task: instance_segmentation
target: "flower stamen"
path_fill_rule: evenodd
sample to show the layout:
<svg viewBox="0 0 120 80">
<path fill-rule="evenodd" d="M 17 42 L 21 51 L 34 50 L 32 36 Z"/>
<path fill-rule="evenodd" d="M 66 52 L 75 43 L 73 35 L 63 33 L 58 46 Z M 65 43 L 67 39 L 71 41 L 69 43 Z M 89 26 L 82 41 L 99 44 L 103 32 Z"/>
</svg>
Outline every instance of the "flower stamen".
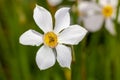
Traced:
<svg viewBox="0 0 120 80">
<path fill-rule="evenodd" d="M 47 32 L 44 36 L 43 38 L 44 42 L 44 44 L 52 48 L 55 48 L 57 46 L 58 42 L 57 35 L 53 32 Z"/>
<path fill-rule="evenodd" d="M 113 7 L 110 5 L 106 5 L 108 6 L 104 6 L 102 10 L 102 14 L 106 17 L 108 17 L 112 16 L 113 12 Z"/>
</svg>

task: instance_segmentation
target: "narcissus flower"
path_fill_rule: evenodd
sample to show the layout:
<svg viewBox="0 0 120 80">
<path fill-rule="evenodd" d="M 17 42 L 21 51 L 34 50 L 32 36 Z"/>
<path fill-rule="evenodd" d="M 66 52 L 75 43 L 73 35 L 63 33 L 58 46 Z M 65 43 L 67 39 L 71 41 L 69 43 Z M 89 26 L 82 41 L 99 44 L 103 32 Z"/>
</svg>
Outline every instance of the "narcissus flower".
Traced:
<svg viewBox="0 0 120 80">
<path fill-rule="evenodd" d="M 115 29 L 114 28 L 114 24 L 112 20 L 113 19 L 115 18 L 116 12 L 116 8 L 118 0 L 99 0 L 99 4 L 93 3 L 90 5 L 92 8 L 92 14 L 90 15 L 87 16 L 89 17 L 84 18 L 84 25 L 88 31 L 94 32 L 100 30 L 102 26 L 104 21 L 105 21 L 105 26 L 106 30 L 107 30 L 113 35 L 117 34 L 116 33 Z"/>
<path fill-rule="evenodd" d="M 53 66 L 55 64 L 56 58 L 61 67 L 65 67 L 70 68 L 72 58 L 71 55 L 71 50 L 69 46 L 66 45 L 77 45 L 85 36 L 87 32 L 87 30 L 82 27 L 78 25 L 71 25 L 70 27 L 70 19 L 69 8 L 65 7 L 58 10 L 55 14 L 55 27 L 53 27 L 51 14 L 47 10 L 40 6 L 36 5 L 36 8 L 35 6 L 33 17 L 36 23 L 39 27 L 44 33 L 43 35 L 34 30 L 31 30 L 31 29 L 27 31 L 21 35 L 19 40 L 21 44 L 26 45 L 38 46 L 42 45 L 40 49 L 38 51 L 36 56 L 36 60 L 38 67 L 42 70 L 44 70 L 48 68 Z"/>
</svg>

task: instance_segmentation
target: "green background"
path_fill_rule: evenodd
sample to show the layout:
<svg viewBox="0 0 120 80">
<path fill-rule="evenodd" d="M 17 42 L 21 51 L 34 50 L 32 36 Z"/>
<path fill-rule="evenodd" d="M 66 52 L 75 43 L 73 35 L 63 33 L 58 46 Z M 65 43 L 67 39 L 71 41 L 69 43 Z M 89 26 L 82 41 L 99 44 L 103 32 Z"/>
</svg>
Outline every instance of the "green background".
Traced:
<svg viewBox="0 0 120 80">
<path fill-rule="evenodd" d="M 118 14 L 120 6 L 118 2 L 117 11 L 117 15 L 115 20 L 113 20 L 114 22 L 115 28 L 117 32 L 117 35 L 115 36 L 110 35 L 106 29 L 104 29 L 104 25 L 103 23 L 103 27 L 100 31 L 93 33 L 88 33 L 82 41 L 77 45 L 72 48 L 74 51 L 73 60 L 71 66 L 71 70 L 64 68 L 60 67 L 60 66 L 56 61 L 56 64 L 52 67 L 46 70 L 42 71 L 40 71 L 36 64 L 35 59 L 37 50 L 41 47 L 29 46 L 24 46 L 19 43 L 19 38 L 23 32 L 27 31 L 29 29 L 33 29 L 39 32 L 42 32 L 35 23 L 33 17 L 33 10 L 36 4 L 37 4 L 44 7 L 48 10 L 54 15 L 55 11 L 60 7 L 67 6 L 72 7 L 72 6 L 77 4 L 77 0 L 72 2 L 71 1 L 63 0 L 63 2 L 55 7 L 50 6 L 46 1 L 47 0 L 0 0 L 0 80 L 120 80 L 120 22 L 119 24 L 117 20 L 119 14 Z M 71 24 L 77 24 L 83 25 L 77 22 L 78 16 L 76 12 L 74 12 L 70 11 L 71 17 Z"/>
</svg>

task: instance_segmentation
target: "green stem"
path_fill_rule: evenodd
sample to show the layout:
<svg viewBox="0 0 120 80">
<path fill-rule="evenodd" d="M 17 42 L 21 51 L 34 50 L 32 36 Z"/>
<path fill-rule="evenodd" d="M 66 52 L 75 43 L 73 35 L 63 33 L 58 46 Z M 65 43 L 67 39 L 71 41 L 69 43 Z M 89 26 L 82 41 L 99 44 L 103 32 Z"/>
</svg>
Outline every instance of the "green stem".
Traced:
<svg viewBox="0 0 120 80">
<path fill-rule="evenodd" d="M 71 46 L 72 52 L 72 62 L 75 62 L 76 59 L 75 58 L 74 46 Z"/>
</svg>

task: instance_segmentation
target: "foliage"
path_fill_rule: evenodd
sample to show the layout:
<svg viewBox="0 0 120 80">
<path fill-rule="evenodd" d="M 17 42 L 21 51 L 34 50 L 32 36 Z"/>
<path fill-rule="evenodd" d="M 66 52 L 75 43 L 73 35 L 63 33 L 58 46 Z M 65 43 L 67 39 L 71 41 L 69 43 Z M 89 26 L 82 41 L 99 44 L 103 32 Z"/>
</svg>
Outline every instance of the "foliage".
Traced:
<svg viewBox="0 0 120 80">
<path fill-rule="evenodd" d="M 40 30 L 35 23 L 33 19 L 33 10 L 36 4 L 37 4 L 46 8 L 47 9 L 54 15 L 55 11 L 60 7 L 65 6 L 73 7 L 71 6 L 76 5 L 77 0 L 70 2 L 72 1 L 63 0 L 63 2 L 58 5 L 54 7 L 49 5 L 46 0 L 36 0 L 38 1 L 32 0 L 0 0 L 0 80 L 120 80 L 120 23 L 118 23 L 117 19 L 119 14 L 117 15 L 115 21 L 114 19 L 114 24 L 117 31 L 117 35 L 115 36 L 110 35 L 104 28 L 97 32 L 93 33 L 88 33 L 85 39 L 77 45 L 72 48 L 74 51 L 73 57 L 73 61 L 71 66 L 71 70 L 65 68 L 61 68 L 57 62 L 56 63 L 52 68 L 42 71 L 40 71 L 36 64 L 35 59 L 36 53 L 39 48 L 40 47 L 36 47 L 24 46 L 19 43 L 19 38 L 22 33 L 31 28 L 40 32 L 42 32 Z M 71 13 L 72 23 L 77 23 L 78 25 L 77 20 L 78 16 L 76 12 L 69 12 Z M 117 10 L 117 14 L 119 12 L 120 8 L 120 4 L 118 4 Z"/>
</svg>

